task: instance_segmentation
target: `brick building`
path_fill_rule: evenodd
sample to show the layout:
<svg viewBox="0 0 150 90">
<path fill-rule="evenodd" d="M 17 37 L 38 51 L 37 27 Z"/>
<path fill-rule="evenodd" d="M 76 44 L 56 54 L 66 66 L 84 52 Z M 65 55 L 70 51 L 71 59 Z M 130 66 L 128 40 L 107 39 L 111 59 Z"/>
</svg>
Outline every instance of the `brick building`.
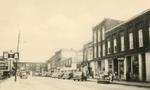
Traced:
<svg viewBox="0 0 150 90">
<path fill-rule="evenodd" d="M 23 70 L 21 69 L 28 71 L 32 71 L 33 75 L 36 73 L 40 73 L 38 74 L 42 73 L 47 72 L 47 67 L 46 63 L 40 62 L 18 62 L 18 66 L 17 64 L 19 70 Z"/>
<path fill-rule="evenodd" d="M 100 24 L 93 28 L 93 60 L 96 60 L 97 62 L 97 67 L 99 71 L 111 72 L 115 74 L 115 79 L 120 80 L 142 81 L 150 81 L 150 66 L 149 68 L 150 62 L 150 10 L 146 10 L 138 15 L 124 22 L 123 22 L 112 20 L 112 22 L 108 21 L 110 20 L 105 20 L 100 23 Z M 104 22 L 108 22 L 110 24 L 108 24 Z"/>
<path fill-rule="evenodd" d="M 83 59 L 82 50 L 79 51 L 71 49 L 61 49 L 57 51 L 56 51 L 54 55 L 47 61 L 48 71 L 50 72 L 61 71 L 70 70 L 74 70 L 76 69 L 78 64 L 83 60 L 82 57 Z"/>
</svg>

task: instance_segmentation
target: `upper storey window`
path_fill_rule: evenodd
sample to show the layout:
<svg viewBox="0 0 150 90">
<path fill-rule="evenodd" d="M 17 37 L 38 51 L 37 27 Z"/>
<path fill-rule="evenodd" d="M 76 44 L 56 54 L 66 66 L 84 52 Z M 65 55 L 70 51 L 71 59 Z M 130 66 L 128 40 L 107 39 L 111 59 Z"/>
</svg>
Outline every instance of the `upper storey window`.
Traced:
<svg viewBox="0 0 150 90">
<path fill-rule="evenodd" d="M 107 53 L 110 54 L 110 41 L 107 41 L 108 45 L 107 43 L 108 47 L 108 49 Z"/>
<path fill-rule="evenodd" d="M 133 49 L 134 48 L 133 45 L 133 33 L 129 33 L 129 49 Z"/>
<path fill-rule="evenodd" d="M 98 42 L 102 41 L 101 40 L 101 32 L 102 31 L 98 30 Z"/>
<path fill-rule="evenodd" d="M 103 26 L 102 28 L 102 40 L 106 39 L 105 38 L 105 30 Z"/>
<path fill-rule="evenodd" d="M 94 37 L 93 35 L 94 39 L 94 43 L 96 43 L 97 39 L 97 33 L 95 29 L 94 33 Z"/>
<path fill-rule="evenodd" d="M 138 32 L 139 40 L 139 47 L 143 47 L 143 30 L 141 28 Z"/>
<path fill-rule="evenodd" d="M 118 52 L 117 51 L 117 39 L 115 37 L 114 42 L 114 53 Z"/>
<path fill-rule="evenodd" d="M 121 36 L 121 51 L 124 51 L 125 45 L 124 40 L 124 36 Z"/>
</svg>

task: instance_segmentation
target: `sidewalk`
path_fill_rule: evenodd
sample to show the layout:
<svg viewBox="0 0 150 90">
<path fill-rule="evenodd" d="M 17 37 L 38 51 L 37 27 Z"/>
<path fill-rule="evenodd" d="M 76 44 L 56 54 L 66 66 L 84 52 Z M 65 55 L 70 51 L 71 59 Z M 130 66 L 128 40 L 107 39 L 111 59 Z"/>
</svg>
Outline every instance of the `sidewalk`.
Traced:
<svg viewBox="0 0 150 90">
<path fill-rule="evenodd" d="M 122 85 L 132 86 L 143 87 L 150 88 L 150 83 L 142 82 L 133 82 L 121 81 L 113 81 L 113 84 L 117 84 Z"/>
<path fill-rule="evenodd" d="M 150 88 L 150 83 L 142 82 L 135 82 L 121 81 L 113 81 L 112 84 L 116 84 L 123 85 L 130 86 L 143 87 Z M 88 81 L 95 82 L 97 83 L 97 79 L 88 79 Z"/>
</svg>

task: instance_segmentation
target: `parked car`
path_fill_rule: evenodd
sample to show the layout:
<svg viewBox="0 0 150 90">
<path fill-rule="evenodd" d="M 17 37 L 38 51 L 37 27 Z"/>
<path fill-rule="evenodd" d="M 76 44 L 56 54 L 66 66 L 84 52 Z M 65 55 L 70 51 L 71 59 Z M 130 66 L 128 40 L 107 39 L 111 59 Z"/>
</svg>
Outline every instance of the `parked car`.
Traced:
<svg viewBox="0 0 150 90">
<path fill-rule="evenodd" d="M 59 79 L 63 77 L 64 73 L 62 72 L 58 72 L 57 77 Z"/>
<path fill-rule="evenodd" d="M 73 73 L 73 80 L 75 81 L 76 80 L 81 81 L 82 79 L 82 72 L 81 71 L 77 71 Z"/>
<path fill-rule="evenodd" d="M 25 72 L 27 71 L 21 71 L 20 74 L 20 78 L 23 79 L 27 79 L 28 77 L 27 73 Z"/>
<path fill-rule="evenodd" d="M 112 80 L 113 78 L 112 74 L 111 74 L 107 72 L 102 72 L 104 73 L 100 73 L 98 79 L 97 78 L 97 83 L 110 83 L 114 80 Z"/>
<path fill-rule="evenodd" d="M 46 73 L 46 77 L 51 77 L 52 75 L 52 73 L 48 72 Z"/>
<path fill-rule="evenodd" d="M 46 77 L 46 72 L 42 73 L 41 74 L 42 77 Z"/>
<path fill-rule="evenodd" d="M 69 79 L 73 78 L 73 73 L 69 72 L 65 72 L 62 78 L 65 79 Z"/>
<path fill-rule="evenodd" d="M 57 78 L 58 73 L 57 72 L 53 72 L 55 73 L 52 73 L 52 78 Z"/>
</svg>

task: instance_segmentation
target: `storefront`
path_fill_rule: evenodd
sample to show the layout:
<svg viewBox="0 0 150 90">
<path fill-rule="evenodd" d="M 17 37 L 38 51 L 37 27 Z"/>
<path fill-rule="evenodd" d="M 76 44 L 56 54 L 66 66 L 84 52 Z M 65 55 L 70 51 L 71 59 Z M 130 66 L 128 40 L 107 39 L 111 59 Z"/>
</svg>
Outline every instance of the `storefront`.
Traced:
<svg viewBox="0 0 150 90">
<path fill-rule="evenodd" d="M 109 67 L 109 72 L 113 73 L 114 75 L 114 79 L 117 80 L 125 80 L 125 69 L 126 71 L 125 67 L 126 69 L 125 64 L 125 59 L 122 55 L 121 57 L 112 59 L 109 59 L 109 65 L 108 63 Z"/>
<path fill-rule="evenodd" d="M 127 58 L 126 63 L 127 63 L 126 66 L 127 64 L 126 76 L 126 80 L 129 81 L 146 81 L 146 71 L 145 58 L 145 54 L 133 54 L 135 55 L 126 56 L 126 60 Z"/>
<path fill-rule="evenodd" d="M 96 61 L 92 61 L 88 63 L 88 67 L 89 75 L 94 78 L 95 76 L 96 78 L 97 68 L 97 62 Z"/>
<path fill-rule="evenodd" d="M 150 52 L 148 52 L 145 54 L 146 62 L 146 81 L 150 82 Z"/>
</svg>

